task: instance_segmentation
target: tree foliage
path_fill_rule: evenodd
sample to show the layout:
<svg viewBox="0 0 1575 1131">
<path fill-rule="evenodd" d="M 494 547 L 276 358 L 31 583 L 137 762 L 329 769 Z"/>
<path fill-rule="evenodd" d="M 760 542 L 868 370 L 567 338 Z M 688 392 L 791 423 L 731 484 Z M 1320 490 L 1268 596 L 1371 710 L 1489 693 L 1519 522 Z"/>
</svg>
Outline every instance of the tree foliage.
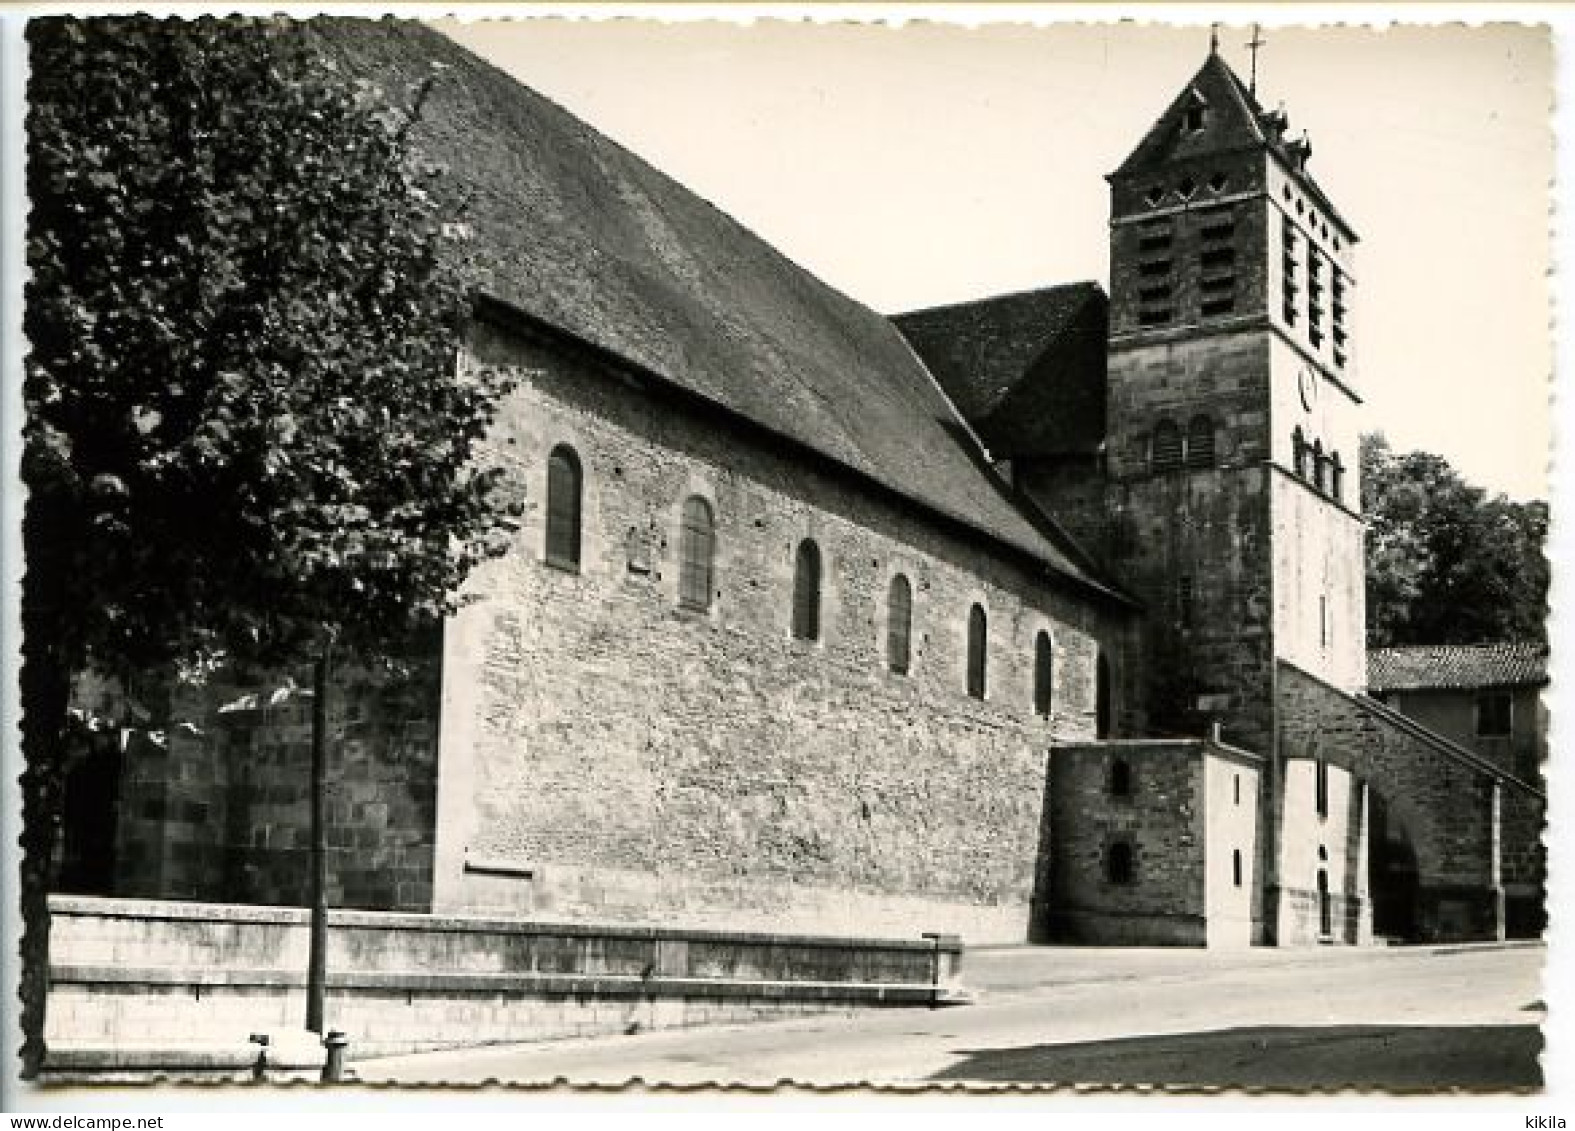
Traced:
<svg viewBox="0 0 1575 1131">
<path fill-rule="evenodd" d="M 61 622 L 72 659 L 141 664 L 174 650 L 210 647 L 267 657 L 291 650 L 328 620 L 350 638 L 382 639 L 392 624 L 439 615 L 494 533 L 493 478 L 473 472 L 470 455 L 500 390 L 486 374 L 455 375 L 456 335 L 466 309 L 460 261 L 430 190 L 440 171 L 410 157 L 405 113 L 375 107 L 373 91 L 323 79 L 299 31 L 283 25 L 135 20 L 45 22 L 33 32 L 29 257 L 26 478 L 40 521 L 27 548 L 32 569 L 70 584 Z"/>
<path fill-rule="evenodd" d="M 1396 454 L 1381 433 L 1362 437 L 1362 504 L 1368 523 L 1366 555 L 1368 636 L 1370 646 L 1487 642 L 1519 640 L 1544 641 L 1549 568 L 1544 552 L 1549 513 L 1545 501 L 1517 502 L 1467 483 L 1442 457 L 1422 452 Z"/>
<path fill-rule="evenodd" d="M 28 291 L 23 478 L 26 485 L 23 673 L 29 906 L 41 907 L 55 816 L 67 680 L 88 666 L 114 674 L 216 653 L 270 664 L 299 658 L 327 639 L 373 654 L 448 611 L 468 570 L 505 546 L 507 523 L 496 473 L 480 470 L 471 455 L 506 387 L 493 371 L 455 365 L 467 303 L 464 249 L 435 192 L 444 172 L 418 160 L 412 138 L 425 90 L 384 93 L 340 78 L 303 29 L 286 21 L 164 21 L 138 17 L 30 22 Z"/>
</svg>

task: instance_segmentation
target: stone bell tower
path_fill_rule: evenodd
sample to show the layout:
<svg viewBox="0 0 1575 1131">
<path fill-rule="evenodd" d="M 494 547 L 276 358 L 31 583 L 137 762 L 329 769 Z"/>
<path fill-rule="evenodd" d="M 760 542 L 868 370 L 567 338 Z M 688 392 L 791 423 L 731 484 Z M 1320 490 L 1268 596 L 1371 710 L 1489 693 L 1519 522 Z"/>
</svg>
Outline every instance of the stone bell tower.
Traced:
<svg viewBox="0 0 1575 1131">
<path fill-rule="evenodd" d="M 1309 173 L 1310 142 L 1290 139 L 1284 112 L 1266 112 L 1217 51 L 1213 51 L 1109 180 L 1111 188 L 1105 557 L 1151 614 L 1146 683 L 1151 728 L 1157 733 L 1196 734 L 1218 721 L 1227 740 L 1260 752 L 1272 749 L 1275 661 L 1282 658 L 1341 688 L 1353 689 L 1365 682 L 1363 554 L 1358 452 L 1359 412 L 1352 321 L 1354 232 Z"/>
</svg>

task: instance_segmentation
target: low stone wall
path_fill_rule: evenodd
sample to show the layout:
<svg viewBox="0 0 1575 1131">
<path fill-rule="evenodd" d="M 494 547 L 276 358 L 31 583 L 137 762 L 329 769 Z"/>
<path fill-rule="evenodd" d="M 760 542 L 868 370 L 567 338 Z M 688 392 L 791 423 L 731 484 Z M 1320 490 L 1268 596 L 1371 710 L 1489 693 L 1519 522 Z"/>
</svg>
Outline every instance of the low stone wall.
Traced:
<svg viewBox="0 0 1575 1131">
<path fill-rule="evenodd" d="M 954 936 L 905 940 L 803 936 L 618 926 L 565 925 L 505 920 L 335 910 L 329 917 L 327 1024 L 348 1034 L 355 1057 L 465 1045 L 620 1032 L 873 1007 L 927 1006 L 960 1000 L 961 941 Z M 298 1030 L 303 1018 L 309 915 L 301 909 L 56 896 L 50 901 L 53 920 L 48 1042 L 66 1062 L 88 1048 L 244 1043 L 250 1033 Z"/>
</svg>

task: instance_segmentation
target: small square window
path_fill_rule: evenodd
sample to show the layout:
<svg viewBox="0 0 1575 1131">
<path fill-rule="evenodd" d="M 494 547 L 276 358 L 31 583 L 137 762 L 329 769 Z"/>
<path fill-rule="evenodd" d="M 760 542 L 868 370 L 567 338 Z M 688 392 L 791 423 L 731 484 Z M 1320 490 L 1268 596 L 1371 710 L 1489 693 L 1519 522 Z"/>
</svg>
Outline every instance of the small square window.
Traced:
<svg viewBox="0 0 1575 1131">
<path fill-rule="evenodd" d="M 1489 691 L 1480 693 L 1477 699 L 1477 725 L 1476 732 L 1479 737 L 1509 737 L 1512 732 L 1512 697 L 1508 691 Z"/>
<path fill-rule="evenodd" d="M 1132 845 L 1125 841 L 1117 841 L 1108 846 L 1106 854 L 1106 875 L 1109 882 L 1118 885 L 1130 885 L 1134 879 L 1134 854 Z"/>
</svg>

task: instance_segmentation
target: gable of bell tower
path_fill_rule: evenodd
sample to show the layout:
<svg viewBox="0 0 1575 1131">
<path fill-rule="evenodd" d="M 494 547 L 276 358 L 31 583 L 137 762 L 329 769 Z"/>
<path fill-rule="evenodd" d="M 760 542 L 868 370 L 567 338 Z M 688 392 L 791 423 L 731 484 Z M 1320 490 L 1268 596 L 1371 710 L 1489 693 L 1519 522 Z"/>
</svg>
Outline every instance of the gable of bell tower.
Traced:
<svg viewBox="0 0 1575 1131">
<path fill-rule="evenodd" d="M 1341 686 L 1357 686 L 1363 677 L 1362 527 L 1357 511 L 1357 408 L 1349 310 L 1354 289 L 1350 255 L 1357 238 L 1307 171 L 1311 148 L 1306 140 L 1288 140 L 1285 114 L 1266 111 L 1220 56 L 1213 52 L 1111 176 L 1110 295 L 1106 464 L 1111 532 L 1105 548 L 1115 570 L 1149 608 L 1149 703 L 1158 729 L 1195 734 L 1216 720 L 1236 742 L 1262 750 L 1272 733 L 1273 665 L 1284 657 Z"/>
<path fill-rule="evenodd" d="M 1267 234 L 1262 201 L 1267 174 L 1264 131 L 1251 97 L 1219 56 L 1213 53 L 1123 163 L 1111 176 L 1111 327 L 1113 339 L 1142 332 L 1163 332 L 1201 324 L 1220 325 L 1263 314 L 1268 308 L 1269 280 L 1265 269 Z"/>
</svg>

